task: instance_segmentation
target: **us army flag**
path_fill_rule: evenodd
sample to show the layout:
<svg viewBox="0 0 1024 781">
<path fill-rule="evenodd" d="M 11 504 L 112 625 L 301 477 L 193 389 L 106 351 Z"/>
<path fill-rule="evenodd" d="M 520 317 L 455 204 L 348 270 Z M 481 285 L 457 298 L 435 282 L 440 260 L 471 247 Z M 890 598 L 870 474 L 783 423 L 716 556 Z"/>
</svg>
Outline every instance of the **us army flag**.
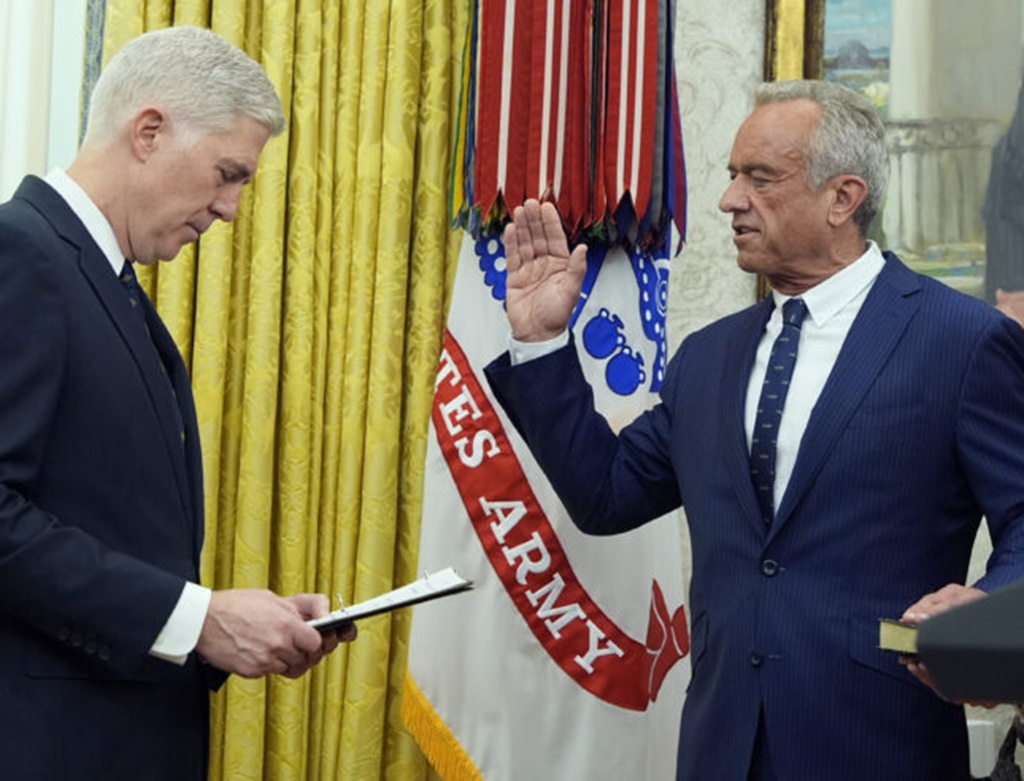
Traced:
<svg viewBox="0 0 1024 781">
<path fill-rule="evenodd" d="M 465 237 L 446 336 L 437 373 L 425 488 L 419 569 L 429 572 L 451 566 L 475 583 L 473 591 L 415 608 L 403 708 L 408 726 L 445 781 L 469 779 L 530 779 L 534 781 L 577 779 L 664 779 L 674 777 L 678 723 L 690 669 L 678 517 L 674 514 L 617 537 L 587 537 L 576 530 L 520 438 L 492 396 L 481 369 L 508 346 L 508 326 L 504 310 L 504 250 L 498 238 Z M 655 402 L 666 364 L 664 330 L 668 261 L 606 246 L 590 250 L 583 296 L 572 320 L 576 344 L 600 409 L 617 429 Z"/>
</svg>

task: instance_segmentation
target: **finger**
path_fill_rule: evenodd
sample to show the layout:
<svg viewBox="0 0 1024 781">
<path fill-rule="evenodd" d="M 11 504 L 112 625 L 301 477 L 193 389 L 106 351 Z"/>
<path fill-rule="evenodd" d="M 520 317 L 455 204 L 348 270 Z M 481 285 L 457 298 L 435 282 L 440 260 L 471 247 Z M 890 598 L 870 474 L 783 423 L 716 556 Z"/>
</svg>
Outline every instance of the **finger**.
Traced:
<svg viewBox="0 0 1024 781">
<path fill-rule="evenodd" d="M 514 210 L 514 215 L 516 255 L 521 264 L 531 262 L 535 257 L 535 250 L 529 210 L 530 201 Z"/>
<path fill-rule="evenodd" d="M 518 229 L 514 219 L 507 223 L 503 231 L 503 241 L 505 249 L 507 273 L 514 273 L 522 266 L 522 259 L 519 253 Z"/>
<path fill-rule="evenodd" d="M 337 648 L 340 643 L 340 635 L 337 631 L 328 633 L 324 636 L 324 640 L 321 652 L 321 658 L 330 654 Z"/>
<path fill-rule="evenodd" d="M 330 613 L 331 605 L 330 600 L 326 595 L 317 593 L 318 594 L 304 595 L 305 600 L 302 606 L 307 613 L 307 618 L 319 618 L 325 616 Z"/>
<path fill-rule="evenodd" d="M 349 625 L 346 625 L 341 628 L 339 632 L 339 639 L 343 642 L 352 642 L 358 637 L 358 628 L 354 622 Z"/>
<path fill-rule="evenodd" d="M 531 199 L 525 202 L 522 208 L 525 221 L 526 233 L 533 259 L 544 257 L 549 254 L 550 250 L 548 246 L 544 225 L 542 207 L 538 201 Z M 521 231 L 519 237 L 521 244 L 525 241 Z"/>
<path fill-rule="evenodd" d="M 298 611 L 303 620 L 307 620 L 321 617 L 327 615 L 330 611 L 330 602 L 326 595 L 320 594 L 295 594 L 289 601 Z"/>
<path fill-rule="evenodd" d="M 555 206 L 551 202 L 546 202 L 539 207 L 539 225 L 544 237 L 544 243 L 547 253 L 565 258 L 569 256 L 567 240 L 561 219 Z"/>
<path fill-rule="evenodd" d="M 323 642 L 324 636 L 317 630 L 304 623 L 303 622 L 302 626 L 297 628 L 292 641 L 297 653 L 303 657 L 315 654 L 320 652 Z"/>
<path fill-rule="evenodd" d="M 588 247 L 586 244 L 579 244 L 574 248 L 570 257 L 569 269 L 572 274 L 577 280 L 581 281 L 586 274 Z"/>
<path fill-rule="evenodd" d="M 284 661 L 286 667 L 281 674 L 290 678 L 296 678 L 300 677 L 319 661 L 320 656 L 319 653 L 313 654 L 308 654 L 304 652 L 297 652 L 289 655 Z"/>
<path fill-rule="evenodd" d="M 349 621 L 338 626 L 329 634 L 335 638 L 338 642 L 351 642 L 356 639 L 358 632 L 355 622 Z M 327 637 L 325 635 L 325 645 L 327 641 Z"/>
</svg>

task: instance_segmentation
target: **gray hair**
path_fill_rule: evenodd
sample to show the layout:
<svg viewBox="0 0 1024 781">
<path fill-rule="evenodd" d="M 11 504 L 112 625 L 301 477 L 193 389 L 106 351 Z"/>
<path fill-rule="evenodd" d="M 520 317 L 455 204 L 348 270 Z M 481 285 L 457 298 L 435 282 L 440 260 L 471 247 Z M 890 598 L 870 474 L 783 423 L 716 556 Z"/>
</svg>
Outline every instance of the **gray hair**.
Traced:
<svg viewBox="0 0 1024 781">
<path fill-rule="evenodd" d="M 150 105 L 163 109 L 187 136 L 229 132 L 240 118 L 250 118 L 265 126 L 272 136 L 280 134 L 285 126 L 280 100 L 264 69 L 243 51 L 211 31 L 203 28 L 183 26 L 168 28 L 143 34 L 126 44 L 110 61 L 97 80 L 92 96 L 85 142 L 110 140 L 136 112 Z"/>
<path fill-rule="evenodd" d="M 867 186 L 866 198 L 855 213 L 853 219 L 864 236 L 879 211 L 885 192 L 888 169 L 885 127 L 868 98 L 842 85 L 826 81 L 795 80 L 763 83 L 755 94 L 755 106 L 800 99 L 810 100 L 822 106 L 822 114 L 812 133 L 805 157 L 807 168 L 806 180 L 809 187 L 816 189 L 833 177 L 850 173 L 863 179 Z"/>
</svg>

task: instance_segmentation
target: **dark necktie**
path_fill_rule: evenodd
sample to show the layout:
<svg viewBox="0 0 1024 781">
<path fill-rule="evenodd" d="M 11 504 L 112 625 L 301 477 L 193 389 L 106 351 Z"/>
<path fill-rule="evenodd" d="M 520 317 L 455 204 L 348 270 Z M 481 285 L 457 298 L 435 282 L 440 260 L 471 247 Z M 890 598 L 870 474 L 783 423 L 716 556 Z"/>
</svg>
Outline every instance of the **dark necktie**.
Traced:
<svg viewBox="0 0 1024 781">
<path fill-rule="evenodd" d="M 148 334 L 148 325 L 146 324 L 145 313 L 141 301 L 142 291 L 130 262 L 125 261 L 119 278 L 128 295 L 132 310 L 135 315 L 146 329 Z"/>
<path fill-rule="evenodd" d="M 167 387 L 170 392 L 169 404 L 177 426 L 180 440 L 183 446 L 185 438 L 183 418 L 173 383 L 167 372 L 167 367 L 149 328 L 146 317 L 146 313 L 142 299 L 143 293 L 130 262 L 126 261 L 119 278 L 127 293 L 133 312 L 146 332 L 159 360 L 161 372 L 167 381 Z"/>
<path fill-rule="evenodd" d="M 758 405 L 752 436 L 750 456 L 750 469 L 763 519 L 767 523 L 771 523 L 774 516 L 774 485 L 776 473 L 776 446 L 779 427 L 798 351 L 801 324 L 807 312 L 806 304 L 800 298 L 791 298 L 783 305 L 783 327 L 772 347 L 767 370 Z"/>
</svg>

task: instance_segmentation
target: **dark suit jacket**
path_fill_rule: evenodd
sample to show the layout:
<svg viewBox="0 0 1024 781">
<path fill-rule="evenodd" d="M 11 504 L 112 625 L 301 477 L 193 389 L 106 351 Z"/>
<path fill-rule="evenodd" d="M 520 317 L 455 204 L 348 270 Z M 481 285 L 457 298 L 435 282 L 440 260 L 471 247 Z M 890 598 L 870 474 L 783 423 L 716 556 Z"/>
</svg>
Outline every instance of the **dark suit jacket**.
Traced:
<svg viewBox="0 0 1024 781">
<path fill-rule="evenodd" d="M 893 654 L 877 650 L 878 617 L 900 615 L 914 600 L 948 583 L 964 581 L 979 519 L 986 515 L 996 547 L 981 588 L 998 586 L 1024 576 L 1024 330 L 992 308 L 912 272 L 891 254 L 858 315 L 805 430 L 787 492 L 770 529 L 761 521 L 749 472 L 743 405 L 754 354 L 773 304 L 769 299 L 687 337 L 670 365 L 660 404 L 615 436 L 595 411 L 573 347 L 513 368 L 505 355 L 487 370 L 493 390 L 532 449 L 580 529 L 595 534 L 623 533 L 682 504 L 690 530 L 693 560 L 690 600 L 692 677 L 682 713 L 677 777 L 685 781 L 745 781 L 759 716 L 763 711 L 774 768 L 782 781 L 821 780 L 963 781 L 970 776 L 963 709 L 944 702 L 904 671 Z"/>
<path fill-rule="evenodd" d="M 147 654 L 179 597 L 186 579 L 197 582 L 203 526 L 202 483 L 198 432 L 189 381 L 179 353 L 148 300 L 142 301 L 152 339 L 133 313 L 125 291 L 106 258 L 62 198 L 41 180 L 28 176 L 10 202 L 0 206 L 0 766 L 4 777 L 15 779 L 205 779 L 209 702 L 204 670 L 193 660 L 182 668 Z M 176 393 L 185 431 L 183 442 L 171 386 Z"/>
</svg>

